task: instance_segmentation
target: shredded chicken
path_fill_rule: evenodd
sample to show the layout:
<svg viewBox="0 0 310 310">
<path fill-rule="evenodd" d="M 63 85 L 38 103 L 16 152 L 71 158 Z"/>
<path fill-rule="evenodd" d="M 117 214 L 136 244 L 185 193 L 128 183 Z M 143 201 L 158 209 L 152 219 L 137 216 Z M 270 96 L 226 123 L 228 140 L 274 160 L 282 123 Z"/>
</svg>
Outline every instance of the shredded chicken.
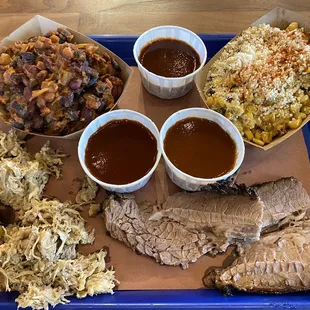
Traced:
<svg viewBox="0 0 310 310">
<path fill-rule="evenodd" d="M 80 205 L 87 206 L 88 206 L 89 210 L 89 217 L 94 217 L 100 213 L 101 211 L 101 205 L 96 203 L 94 203 L 98 189 L 98 185 L 92 180 L 88 177 L 86 177 L 79 191 L 76 196 L 76 203 Z"/>
<path fill-rule="evenodd" d="M 105 250 L 85 256 L 79 253 L 75 259 L 67 260 L 57 260 L 53 261 L 45 260 L 38 260 L 32 265 L 26 268 L 18 264 L 13 268 L 5 270 L 0 270 L 4 277 L 7 291 L 16 290 L 22 293 L 16 300 L 20 307 L 31 307 L 34 309 L 48 309 L 48 304 L 54 306 L 60 303 L 65 303 L 70 302 L 65 298 L 70 295 L 75 294 L 80 298 L 84 298 L 88 295 L 92 296 L 101 293 L 113 293 L 113 289 L 115 285 L 114 274 L 114 270 L 106 270 L 105 258 L 106 254 Z"/>
<path fill-rule="evenodd" d="M 94 217 L 99 214 L 101 213 L 102 209 L 100 204 L 90 204 L 89 207 L 89 217 Z"/>
<path fill-rule="evenodd" d="M 17 211 L 17 219 L 21 218 L 29 205 L 28 203 L 33 199 L 40 199 L 47 183 L 51 174 L 58 178 L 62 175 L 59 166 L 63 164 L 61 158 L 67 155 L 56 152 L 49 148 L 49 142 L 44 145 L 40 151 L 34 156 L 28 153 L 26 149 L 22 147 L 23 141 L 19 139 L 14 131 L 10 131 L 8 134 L 0 133 L 0 159 L 0 199 L 3 204 L 11 206 Z"/>
<path fill-rule="evenodd" d="M 7 134 L 1 131 L 0 132 L 0 158 L 7 157 L 14 157 L 24 152 L 24 150 L 22 146 L 24 143 L 24 141 L 19 139 L 15 131 L 12 130 Z"/>
<path fill-rule="evenodd" d="M 88 203 L 92 201 L 94 201 L 95 198 L 98 190 L 98 187 L 96 183 L 88 177 L 86 177 L 82 186 L 79 192 L 77 193 L 76 198 L 76 203 L 79 204 Z"/>
<path fill-rule="evenodd" d="M 40 164 L 50 175 L 54 175 L 57 179 L 61 177 L 61 171 L 58 167 L 63 164 L 61 158 L 68 156 L 65 154 L 63 154 L 57 150 L 56 151 L 56 152 L 49 147 L 49 142 L 47 142 L 35 156 L 36 159 Z"/>
<path fill-rule="evenodd" d="M 41 197 L 50 175 L 54 175 L 57 178 L 61 176 L 60 166 L 65 155 L 51 150 L 47 143 L 36 156 L 31 156 L 22 145 L 23 141 L 19 139 L 13 131 L 8 134 L 0 133 L 0 201 L 5 205 L 11 206 L 15 211 L 16 222 L 6 227 L 0 226 L 0 291 L 17 291 L 21 294 L 16 300 L 19 307 L 30 307 L 34 309 L 48 309 L 49 305 L 53 306 L 70 302 L 66 297 L 75 294 L 80 298 L 101 293 L 112 293 L 116 282 L 113 270 L 107 270 L 105 262 L 106 251 L 102 251 L 85 256 L 77 253 L 77 245 L 94 243 L 94 230 L 87 229 L 84 220 L 79 213 L 81 206 L 91 202 L 95 199 L 97 188 L 89 179 L 84 185 L 76 199 L 77 203 L 73 204 L 67 202 L 63 203 L 55 199 L 48 200 Z"/>
<path fill-rule="evenodd" d="M 48 181 L 49 177 L 49 172 L 43 168 L 37 160 L 33 160 L 28 156 L 24 156 L 22 152 L 19 156 L 12 158 L 2 158 L 0 162 L 0 199 L 3 204 L 12 206 L 17 212 L 17 218 L 20 218 L 23 214 L 25 208 L 30 200 L 35 199 L 40 199 L 43 192 L 44 188 Z"/>
</svg>

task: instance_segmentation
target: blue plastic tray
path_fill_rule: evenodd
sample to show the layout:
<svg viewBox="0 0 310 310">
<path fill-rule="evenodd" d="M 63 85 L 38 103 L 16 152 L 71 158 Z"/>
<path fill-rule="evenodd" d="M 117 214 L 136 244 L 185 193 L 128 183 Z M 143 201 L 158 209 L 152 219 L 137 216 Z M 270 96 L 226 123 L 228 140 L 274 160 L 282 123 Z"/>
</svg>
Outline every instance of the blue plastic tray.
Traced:
<svg viewBox="0 0 310 310">
<path fill-rule="evenodd" d="M 114 295 L 100 295 L 92 298 L 88 297 L 84 299 L 70 298 L 71 302 L 66 305 L 59 305 L 56 309 L 60 310 L 109 309 L 161 309 L 208 309 L 212 310 L 241 309 L 263 310 L 268 309 L 292 309 L 297 310 L 306 309 L 310 309 L 310 293 L 299 293 L 283 295 L 266 295 L 238 293 L 231 297 L 226 297 L 214 290 L 196 289 L 198 290 L 149 290 L 129 291 L 122 290 L 116 291 Z M 127 62 L 131 67 L 136 65 L 132 52 L 133 46 L 137 36 L 90 35 L 90 37 L 107 47 Z M 210 58 L 230 40 L 235 35 L 231 34 L 212 35 L 204 34 L 200 36 L 205 43 L 208 49 L 208 58 Z M 17 293 L 0 293 L 0 310 L 16 310 L 15 298 L 17 297 Z M 304 136 L 310 159 L 310 124 L 308 123 L 303 129 Z"/>
</svg>

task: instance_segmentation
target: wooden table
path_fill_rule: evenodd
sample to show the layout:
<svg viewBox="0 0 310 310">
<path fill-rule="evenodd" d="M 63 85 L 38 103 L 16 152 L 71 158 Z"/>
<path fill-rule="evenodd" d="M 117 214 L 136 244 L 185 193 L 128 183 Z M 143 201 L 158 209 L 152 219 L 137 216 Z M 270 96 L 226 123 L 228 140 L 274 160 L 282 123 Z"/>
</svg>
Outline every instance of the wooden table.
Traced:
<svg viewBox="0 0 310 310">
<path fill-rule="evenodd" d="M 0 0 L 0 39 L 5 36 L 36 14 L 40 14 L 57 21 L 86 34 L 138 34 L 152 27 L 167 24 L 172 24 L 186 27 L 197 33 L 237 33 L 266 12 L 277 6 L 283 7 L 290 10 L 298 11 L 310 17 L 310 1 L 304 0 L 284 0 L 280 1 L 256 0 Z"/>
</svg>

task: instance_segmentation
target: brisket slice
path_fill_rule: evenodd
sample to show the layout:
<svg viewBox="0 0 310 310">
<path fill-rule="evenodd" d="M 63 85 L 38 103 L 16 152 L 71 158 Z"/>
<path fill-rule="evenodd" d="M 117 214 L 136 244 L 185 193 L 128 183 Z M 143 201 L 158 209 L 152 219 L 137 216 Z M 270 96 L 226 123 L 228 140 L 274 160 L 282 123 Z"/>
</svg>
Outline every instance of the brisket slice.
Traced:
<svg viewBox="0 0 310 310">
<path fill-rule="evenodd" d="M 206 226 L 206 224 L 212 228 L 214 223 L 215 227 L 214 233 L 219 236 L 224 232 L 234 238 L 238 238 L 240 224 L 242 229 L 246 229 L 245 233 L 249 234 L 247 242 L 259 240 L 251 234 L 258 231 L 253 225 L 253 221 L 259 224 L 260 212 L 260 207 L 256 208 L 261 203 L 254 199 L 253 189 L 263 203 L 263 211 L 262 228 L 268 227 L 293 214 L 303 212 L 310 208 L 310 199 L 306 191 L 298 180 L 292 177 L 280 179 L 276 181 L 268 182 L 247 187 L 243 185 L 235 185 L 231 187 L 221 187 L 220 192 L 228 195 L 223 197 L 214 192 L 214 188 L 210 191 L 193 193 L 178 193 L 169 197 L 163 206 L 163 210 L 152 216 L 151 219 L 155 220 L 165 217 L 181 222 L 190 228 L 200 229 Z M 233 231 L 227 230 L 226 224 L 231 224 L 233 219 L 235 226 L 231 228 Z M 250 202 L 245 196 L 252 197 L 254 201 Z"/>
<path fill-rule="evenodd" d="M 310 290 L 310 219 L 298 222 L 294 226 L 290 226 L 281 231 L 267 235 L 247 249 L 240 257 L 236 259 L 230 267 L 222 270 L 218 269 L 214 270 L 205 276 L 204 282 L 207 287 L 215 287 L 226 293 L 231 293 L 231 288 L 244 291 L 252 292 L 275 293 L 284 293 L 296 291 Z"/>
<path fill-rule="evenodd" d="M 134 250 L 142 254 L 155 258 L 157 262 L 167 265 L 176 266 L 180 266 L 185 269 L 190 262 L 195 262 L 198 258 L 207 253 L 211 253 L 215 255 L 219 252 L 224 252 L 229 245 L 226 238 L 214 236 L 211 232 L 204 232 L 190 231 L 185 227 L 179 223 L 170 220 L 152 221 L 146 220 L 153 211 L 153 206 L 145 204 L 138 206 L 133 198 L 119 197 L 115 197 L 111 195 L 105 204 L 105 218 L 106 228 L 112 237 L 121 241 Z"/>
<path fill-rule="evenodd" d="M 262 204 L 257 200 L 246 197 L 247 203 L 242 204 L 242 208 L 234 203 L 236 210 L 235 214 L 228 206 L 232 203 L 229 195 L 213 194 L 219 198 L 211 200 L 210 211 L 203 210 L 208 208 L 207 200 L 201 198 L 202 194 L 211 198 L 208 192 L 194 194 L 184 193 L 180 200 L 187 202 L 182 206 L 187 207 L 191 202 L 194 206 L 188 216 L 196 224 L 188 225 L 186 221 L 176 219 L 168 216 L 154 220 L 154 214 L 158 214 L 158 207 L 144 204 L 138 205 L 133 197 L 119 197 L 111 195 L 105 204 L 105 219 L 106 227 L 112 237 L 121 241 L 142 254 L 154 257 L 158 263 L 187 268 L 189 263 L 194 262 L 200 257 L 207 253 L 214 255 L 225 251 L 229 245 L 247 242 L 252 242 L 258 239 L 261 228 L 262 212 Z M 198 206 L 204 202 L 203 208 Z M 239 198 L 242 203 L 244 198 Z M 213 205 L 218 202 L 218 207 Z"/>
<path fill-rule="evenodd" d="M 234 243 L 234 239 L 243 242 L 250 243 L 259 240 L 262 225 L 263 207 L 263 203 L 256 198 L 252 198 L 248 196 L 238 195 L 226 195 L 205 191 L 192 193 L 181 192 L 169 197 L 163 205 L 162 210 L 153 214 L 149 220 L 159 220 L 163 218 L 167 218 L 173 221 L 180 223 L 188 229 L 193 229 L 198 231 L 207 229 L 212 231 L 217 236 L 223 236 L 227 239 L 229 243 Z"/>
<path fill-rule="evenodd" d="M 302 183 L 296 179 L 292 177 L 283 178 L 273 182 L 269 182 L 252 186 L 252 187 L 260 198 L 264 203 L 263 227 L 267 227 L 277 223 L 282 219 L 294 213 L 299 212 L 304 212 L 310 208 L 310 198 L 307 193 L 307 192 L 303 187 Z"/>
</svg>

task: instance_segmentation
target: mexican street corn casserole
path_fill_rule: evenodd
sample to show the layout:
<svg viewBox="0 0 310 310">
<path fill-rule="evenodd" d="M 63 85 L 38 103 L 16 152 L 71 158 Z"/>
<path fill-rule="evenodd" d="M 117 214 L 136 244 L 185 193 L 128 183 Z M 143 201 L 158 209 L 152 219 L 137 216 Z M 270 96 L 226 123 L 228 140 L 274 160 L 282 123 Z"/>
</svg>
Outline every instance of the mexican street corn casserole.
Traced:
<svg viewBox="0 0 310 310">
<path fill-rule="evenodd" d="M 227 44 L 220 56 L 211 66 L 207 75 L 204 93 L 208 107 L 223 114 L 235 124 L 243 136 L 249 140 L 261 146 L 270 143 L 275 137 L 284 135 L 290 129 L 298 128 L 310 112 L 310 57 L 309 34 L 305 33 L 303 28 L 299 28 L 298 23 L 293 22 L 284 30 L 264 24 L 253 26 L 243 31 L 239 37 Z"/>
</svg>

